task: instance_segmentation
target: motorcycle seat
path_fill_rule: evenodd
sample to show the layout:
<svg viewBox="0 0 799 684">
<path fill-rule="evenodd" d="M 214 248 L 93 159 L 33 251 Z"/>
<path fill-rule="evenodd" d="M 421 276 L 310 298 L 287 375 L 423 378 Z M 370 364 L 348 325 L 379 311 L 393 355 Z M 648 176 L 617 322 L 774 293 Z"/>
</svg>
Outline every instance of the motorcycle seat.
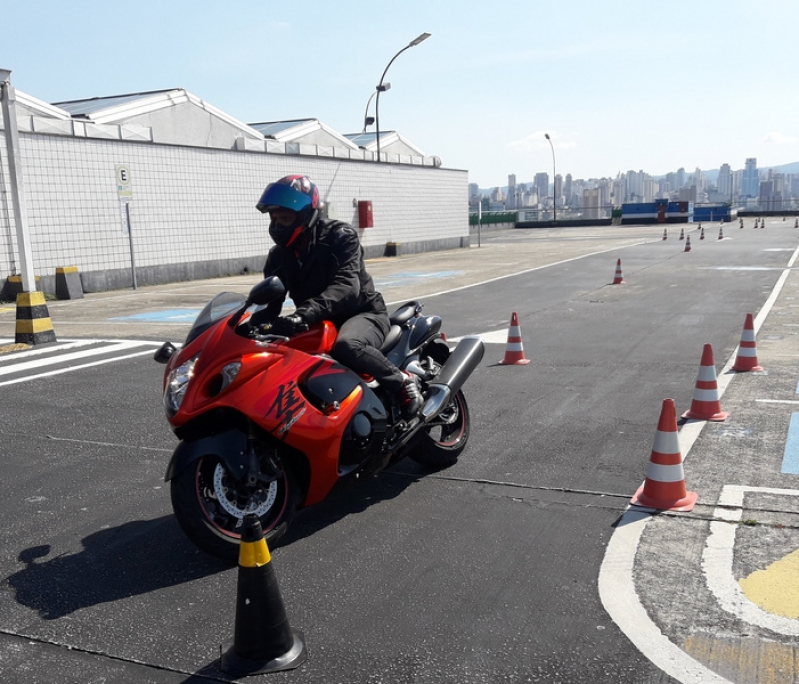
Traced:
<svg viewBox="0 0 799 684">
<path fill-rule="evenodd" d="M 400 326 L 393 323 L 382 344 L 379 349 L 384 354 L 391 350 L 398 342 L 401 336 L 402 330 Z"/>
<path fill-rule="evenodd" d="M 401 326 L 414 317 L 420 309 L 419 303 L 415 301 L 409 301 L 404 304 L 394 311 L 389 317 L 392 326 Z"/>
</svg>

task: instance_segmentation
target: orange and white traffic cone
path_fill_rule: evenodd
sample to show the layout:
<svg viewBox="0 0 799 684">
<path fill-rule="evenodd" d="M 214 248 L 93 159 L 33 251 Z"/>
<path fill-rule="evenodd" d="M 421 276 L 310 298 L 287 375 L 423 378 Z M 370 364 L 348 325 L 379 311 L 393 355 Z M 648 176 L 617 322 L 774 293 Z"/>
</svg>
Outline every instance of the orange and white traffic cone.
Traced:
<svg viewBox="0 0 799 684">
<path fill-rule="evenodd" d="M 704 240 L 705 239 L 704 228 L 701 228 L 700 233 L 700 240 Z"/>
<path fill-rule="evenodd" d="M 668 229 L 664 228 L 662 240 L 664 241 L 667 240 L 667 230 Z"/>
<path fill-rule="evenodd" d="M 617 284 L 626 284 L 623 278 L 620 259 L 617 259 L 617 262 L 615 274 L 612 284 L 616 285 Z"/>
<path fill-rule="evenodd" d="M 691 250 L 690 236 L 688 236 L 686 242 L 684 250 L 684 252 L 690 252 Z"/>
<path fill-rule="evenodd" d="M 675 404 L 673 399 L 664 399 L 644 485 L 637 490 L 630 503 L 634 505 L 664 510 L 687 512 L 693 509 L 698 497 L 697 493 L 687 491 L 678 436 Z"/>
<path fill-rule="evenodd" d="M 709 343 L 704 345 L 700 366 L 696 382 L 691 408 L 682 415 L 682 418 L 715 421 L 724 421 L 729 414 L 721 410 L 715 365 L 712 347 Z"/>
<path fill-rule="evenodd" d="M 681 230 L 679 240 L 683 240 L 685 239 L 684 230 L 682 227 Z"/>
<path fill-rule="evenodd" d="M 795 228 L 799 228 L 799 219 L 798 217 L 795 221 L 794 229 Z"/>
<path fill-rule="evenodd" d="M 741 372 L 753 371 L 757 372 L 765 370 L 758 363 L 755 336 L 753 322 L 753 317 L 751 313 L 747 313 L 738 351 L 734 364 L 730 369 L 734 371 Z"/>
<path fill-rule="evenodd" d="M 697 227 L 697 230 L 702 230 L 702 225 L 700 221 Z"/>
<path fill-rule="evenodd" d="M 527 364 L 531 361 L 525 358 L 524 354 L 519 322 L 518 317 L 516 312 L 512 312 L 511 320 L 508 332 L 507 344 L 505 356 L 503 360 L 499 362 L 502 365 L 522 365 Z"/>
<path fill-rule="evenodd" d="M 722 240 L 724 239 L 723 232 L 723 228 L 721 227 L 720 226 L 719 231 L 718 240 Z"/>
</svg>

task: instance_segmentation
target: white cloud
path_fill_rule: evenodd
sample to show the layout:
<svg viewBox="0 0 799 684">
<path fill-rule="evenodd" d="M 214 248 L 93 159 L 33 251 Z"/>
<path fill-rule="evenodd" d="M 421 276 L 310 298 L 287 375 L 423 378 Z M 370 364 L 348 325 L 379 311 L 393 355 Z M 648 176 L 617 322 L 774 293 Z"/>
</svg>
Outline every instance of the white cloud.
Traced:
<svg viewBox="0 0 799 684">
<path fill-rule="evenodd" d="M 532 152 L 544 149 L 549 149 L 549 143 L 544 135 L 549 131 L 537 131 L 520 139 L 512 141 L 508 144 L 511 150 L 522 152 Z M 549 132 L 553 144 L 556 150 L 561 149 L 569 149 L 574 148 L 578 145 L 575 141 L 567 140 L 561 140 L 556 132 Z"/>
<path fill-rule="evenodd" d="M 797 138 L 789 136 L 784 135 L 779 132 L 769 132 L 763 140 L 762 142 L 767 144 L 771 143 L 778 144 L 782 144 L 795 143 L 797 140 Z"/>
</svg>

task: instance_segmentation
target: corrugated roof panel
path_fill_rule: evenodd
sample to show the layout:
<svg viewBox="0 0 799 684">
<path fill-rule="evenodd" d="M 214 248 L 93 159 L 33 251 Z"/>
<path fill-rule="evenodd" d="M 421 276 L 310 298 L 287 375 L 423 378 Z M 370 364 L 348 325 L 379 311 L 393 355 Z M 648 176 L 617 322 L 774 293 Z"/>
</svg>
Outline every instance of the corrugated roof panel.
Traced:
<svg viewBox="0 0 799 684">
<path fill-rule="evenodd" d="M 99 97 L 54 103 L 53 104 L 68 112 L 73 116 L 88 116 L 96 112 L 111 108 L 116 106 L 150 98 L 154 95 L 169 92 L 175 89 L 167 89 L 161 90 L 115 96 Z"/>
<path fill-rule="evenodd" d="M 315 119 L 301 119 L 297 120 L 270 122 L 255 123 L 247 124 L 252 128 L 258 131 L 266 137 L 273 136 L 282 132 L 314 120 Z"/>
</svg>

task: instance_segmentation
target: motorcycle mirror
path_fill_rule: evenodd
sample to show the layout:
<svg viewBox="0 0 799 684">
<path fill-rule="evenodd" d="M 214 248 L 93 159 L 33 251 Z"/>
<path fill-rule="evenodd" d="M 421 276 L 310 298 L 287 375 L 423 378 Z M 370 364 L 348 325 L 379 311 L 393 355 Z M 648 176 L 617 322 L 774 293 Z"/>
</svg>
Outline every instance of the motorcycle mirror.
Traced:
<svg viewBox="0 0 799 684">
<path fill-rule="evenodd" d="M 266 305 L 284 295 L 286 291 L 283 282 L 276 276 L 271 276 L 263 280 L 253 287 L 248 296 L 248 303 L 258 305 Z"/>
<path fill-rule="evenodd" d="M 177 349 L 172 343 L 167 341 L 158 349 L 154 355 L 154 360 L 159 363 L 166 364 L 175 352 Z"/>
</svg>

